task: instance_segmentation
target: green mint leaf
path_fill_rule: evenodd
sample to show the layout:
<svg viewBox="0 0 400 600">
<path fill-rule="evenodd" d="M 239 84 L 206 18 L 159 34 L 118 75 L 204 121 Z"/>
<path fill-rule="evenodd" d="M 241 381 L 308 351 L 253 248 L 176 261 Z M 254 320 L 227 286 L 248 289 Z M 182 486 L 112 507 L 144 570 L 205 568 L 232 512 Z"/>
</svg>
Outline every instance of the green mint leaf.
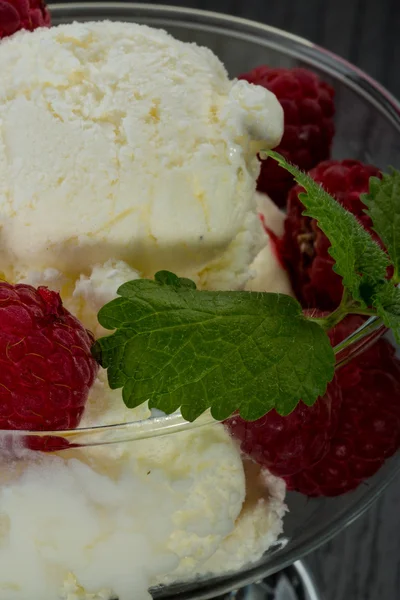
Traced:
<svg viewBox="0 0 400 600">
<path fill-rule="evenodd" d="M 334 373 L 334 354 L 327 336 L 321 326 L 304 316 L 298 302 L 289 296 L 262 293 L 198 291 L 193 283 L 169 273 L 162 272 L 157 274 L 154 281 L 140 279 L 124 284 L 118 291 L 120 297 L 105 305 L 100 311 L 98 317 L 100 324 L 114 333 L 97 341 L 93 351 L 102 366 L 108 369 L 109 386 L 113 389 L 123 387 L 123 400 L 128 407 L 136 407 L 149 399 L 149 406 L 171 413 L 180 408 L 184 418 L 192 422 L 210 407 L 214 419 L 223 420 L 237 410 L 246 420 L 255 420 L 274 408 L 281 414 L 289 414 L 301 399 L 310 406 L 324 392 Z"/>
<path fill-rule="evenodd" d="M 390 174 L 383 174 L 382 179 L 375 177 L 370 177 L 369 193 L 362 195 L 361 199 L 368 208 L 367 213 L 371 217 L 374 229 L 383 242 L 394 265 L 394 275 L 393 279 L 398 283 L 400 280 L 400 172 L 392 168 Z"/>
<path fill-rule="evenodd" d="M 400 343 L 400 288 L 393 286 L 392 281 L 387 281 L 381 288 L 379 292 L 374 299 L 373 305 L 378 315 L 382 320 L 386 327 L 392 330 L 397 343 Z"/>
<path fill-rule="evenodd" d="M 390 263 L 386 254 L 372 238 L 351 213 L 347 211 L 318 184 L 309 176 L 287 161 L 276 152 L 269 151 L 264 153 L 277 161 L 279 165 L 288 171 L 305 190 L 299 197 L 305 208 L 304 214 L 316 220 L 321 230 L 325 233 L 331 244 L 329 252 L 335 261 L 334 271 L 342 277 L 344 286 L 350 293 L 354 300 L 358 301 L 363 308 L 371 306 L 371 301 L 381 285 L 385 282 L 387 268 Z"/>
</svg>

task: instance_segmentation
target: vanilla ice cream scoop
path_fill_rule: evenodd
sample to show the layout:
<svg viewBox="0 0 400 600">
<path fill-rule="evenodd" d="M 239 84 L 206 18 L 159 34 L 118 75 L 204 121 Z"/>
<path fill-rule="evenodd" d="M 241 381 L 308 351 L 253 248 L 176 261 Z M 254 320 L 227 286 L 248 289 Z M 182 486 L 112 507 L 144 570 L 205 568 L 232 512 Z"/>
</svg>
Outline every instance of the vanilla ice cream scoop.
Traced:
<svg viewBox="0 0 400 600">
<path fill-rule="evenodd" d="M 152 600 L 147 588 L 159 584 L 164 575 L 171 574 L 176 579 L 189 577 L 216 552 L 223 539 L 233 532 L 245 498 L 245 477 L 239 450 L 222 425 L 216 424 L 191 431 L 128 443 L 82 449 L 56 454 L 30 454 L 16 462 L 1 462 L 0 515 L 0 600 L 50 600 L 75 598 L 113 600 Z"/>
<path fill-rule="evenodd" d="M 236 287 L 246 283 L 248 267 L 263 244 L 253 192 L 258 171 L 257 147 L 274 148 L 283 133 L 283 111 L 275 96 L 265 89 L 242 81 L 230 81 L 222 62 L 208 49 L 176 40 L 166 32 L 131 23 L 99 22 L 67 25 L 16 34 L 0 43 L 0 268 L 11 281 L 30 270 L 57 269 L 73 279 L 111 258 L 124 261 L 145 276 L 153 276 L 158 269 L 167 269 L 196 278 L 206 287 L 233 287 L 230 278 L 207 276 L 213 269 L 234 272 Z"/>
</svg>

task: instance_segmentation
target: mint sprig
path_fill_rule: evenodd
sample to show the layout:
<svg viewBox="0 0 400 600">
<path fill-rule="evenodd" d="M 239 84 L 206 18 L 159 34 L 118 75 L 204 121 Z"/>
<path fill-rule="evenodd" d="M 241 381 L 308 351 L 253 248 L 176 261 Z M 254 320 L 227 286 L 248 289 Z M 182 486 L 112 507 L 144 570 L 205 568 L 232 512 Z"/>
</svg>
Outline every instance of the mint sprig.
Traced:
<svg viewBox="0 0 400 600">
<path fill-rule="evenodd" d="M 400 283 L 400 172 L 391 168 L 390 173 L 382 175 L 382 179 L 375 177 L 370 178 L 368 194 L 363 194 L 361 198 L 367 207 L 366 211 L 372 219 L 374 229 L 383 242 L 387 250 L 394 267 L 394 274 L 393 279 L 396 283 Z"/>
<path fill-rule="evenodd" d="M 335 260 L 334 271 L 342 276 L 346 302 L 339 308 L 338 313 L 343 318 L 347 313 L 374 314 L 381 318 L 385 326 L 393 330 L 396 341 L 400 344 L 400 291 L 395 287 L 396 279 L 387 280 L 388 267 L 393 266 L 396 273 L 396 264 L 392 265 L 388 255 L 362 226 L 353 214 L 347 211 L 308 175 L 289 163 L 277 152 L 269 151 L 265 155 L 270 156 L 293 175 L 295 179 L 306 191 L 298 195 L 306 210 L 302 213 L 313 218 L 332 244 L 328 251 Z M 391 175 L 383 175 L 382 181 L 377 178 L 371 178 L 370 193 L 368 197 L 364 196 L 363 200 L 369 208 L 369 212 L 374 224 L 374 228 L 384 242 L 389 243 L 391 255 L 400 260 L 400 246 L 393 223 L 396 219 L 396 214 L 400 214 L 400 173 L 392 169 Z M 389 214 L 389 203 L 393 210 L 393 217 L 391 222 Z M 379 203 L 386 204 L 384 211 Z"/>
<path fill-rule="evenodd" d="M 303 214 L 316 220 L 321 230 L 325 233 L 331 244 L 329 252 L 335 261 L 334 271 L 343 278 L 343 285 L 348 291 L 354 300 L 358 301 L 363 308 L 368 307 L 377 288 L 384 283 L 389 260 L 386 254 L 351 213 L 347 211 L 318 184 L 308 175 L 286 161 L 282 156 L 270 150 L 267 155 L 276 160 L 280 166 L 286 169 L 306 191 L 298 196 L 306 209 Z"/>
<path fill-rule="evenodd" d="M 290 413 L 300 400 L 311 406 L 324 392 L 334 373 L 335 356 L 326 332 L 348 314 L 377 315 L 393 332 L 400 343 L 400 291 L 397 287 L 400 255 L 400 243 L 395 229 L 400 213 L 400 174 L 394 171 L 380 182 L 372 179 L 370 192 L 365 201 L 377 232 L 388 248 L 388 254 L 379 246 L 352 214 L 348 212 L 312 179 L 275 152 L 266 152 L 290 173 L 305 190 L 299 197 L 305 208 L 304 214 L 316 220 L 331 243 L 330 252 L 335 262 L 334 270 L 343 278 L 344 292 L 340 306 L 331 314 L 316 318 L 304 315 L 299 302 L 286 295 L 248 292 L 214 292 L 197 290 L 194 282 L 165 271 L 157 273 L 154 280 L 136 280 L 125 284 L 118 289 L 119 297 L 103 307 L 98 316 L 101 325 L 114 333 L 97 341 L 93 349 L 94 354 L 102 366 L 108 369 L 108 378 L 111 389 L 121 388 L 124 401 L 129 408 L 149 401 L 149 406 L 170 413 L 180 409 L 184 418 L 191 422 L 209 408 L 215 419 L 223 420 L 236 411 L 246 420 L 255 420 L 274 408 L 282 415 Z M 389 255 L 393 263 L 395 279 L 388 280 Z"/>
<path fill-rule="evenodd" d="M 319 395 L 323 395 L 334 372 L 334 354 L 327 336 L 317 323 L 305 317 L 298 302 L 289 296 L 243 292 L 213 292 L 196 290 L 195 283 L 180 279 L 171 273 L 161 272 L 156 274 L 155 280 L 136 280 L 123 285 L 117 292 L 121 297 L 102 307 L 98 319 L 104 328 L 117 330 L 113 335 L 99 339 L 93 350 L 101 365 L 108 369 L 109 384 L 112 389 L 122 387 L 124 403 L 129 407 L 136 407 L 149 399 L 149 406 L 170 413 L 180 408 L 183 417 L 192 422 L 210 407 L 214 419 L 223 420 L 237 410 L 246 420 L 255 420 L 273 408 L 283 415 L 291 412 L 300 399 L 311 405 Z"/>
</svg>

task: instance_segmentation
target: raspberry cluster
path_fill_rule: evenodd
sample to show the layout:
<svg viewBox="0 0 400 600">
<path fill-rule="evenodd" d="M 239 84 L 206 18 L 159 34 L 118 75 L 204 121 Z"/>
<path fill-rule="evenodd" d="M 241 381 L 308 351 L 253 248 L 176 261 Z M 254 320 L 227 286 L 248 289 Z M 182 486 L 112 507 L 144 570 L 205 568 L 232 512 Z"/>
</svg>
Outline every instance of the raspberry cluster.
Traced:
<svg viewBox="0 0 400 600">
<path fill-rule="evenodd" d="M 319 399 L 311 409 L 301 402 L 290 415 L 283 417 L 272 411 L 256 422 L 247 422 L 236 416 L 227 421 L 226 426 L 239 441 L 243 452 L 278 476 L 285 478 L 289 488 L 311 496 L 340 494 L 354 489 L 379 469 L 387 458 L 400 448 L 400 363 L 391 344 L 385 339 L 380 339 L 366 351 L 337 372 L 324 397 Z M 334 132 L 334 91 L 316 75 L 303 69 L 277 69 L 261 66 L 240 77 L 254 84 L 262 85 L 275 93 L 284 110 L 285 126 L 283 138 L 277 150 L 288 160 L 304 170 L 353 214 L 380 244 L 360 195 L 368 191 L 370 176 L 381 177 L 379 169 L 356 160 L 331 160 L 330 153 Z M 267 194 L 279 205 L 287 207 L 283 236 L 279 237 L 264 224 L 278 260 L 288 273 L 293 291 L 305 310 L 333 311 L 340 303 L 343 292 L 342 280 L 333 270 L 334 261 L 329 253 L 330 243 L 313 219 L 303 215 L 304 208 L 298 197 L 303 188 L 293 184 L 292 177 L 271 159 L 262 163 L 257 189 Z M 362 317 L 348 317 L 330 333 L 332 345 L 336 345 L 363 323 Z"/>
</svg>

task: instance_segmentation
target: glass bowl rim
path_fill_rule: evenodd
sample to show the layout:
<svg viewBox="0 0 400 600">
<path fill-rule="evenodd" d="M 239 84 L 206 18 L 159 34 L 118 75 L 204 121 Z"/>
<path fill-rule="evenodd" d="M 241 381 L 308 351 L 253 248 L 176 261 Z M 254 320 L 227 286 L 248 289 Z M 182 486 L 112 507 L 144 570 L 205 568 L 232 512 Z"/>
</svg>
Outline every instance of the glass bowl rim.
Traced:
<svg viewBox="0 0 400 600">
<path fill-rule="evenodd" d="M 360 68 L 333 52 L 312 42 L 308 39 L 276 27 L 249 19 L 215 11 L 172 5 L 165 5 L 156 3 L 121 1 L 85 1 L 81 2 L 72 2 L 48 3 L 51 14 L 66 11 L 95 11 L 96 9 L 135 10 L 140 12 L 157 14 L 161 12 L 169 16 L 201 18 L 209 18 L 220 24 L 235 25 L 239 27 L 252 29 L 256 31 L 274 35 L 287 43 L 291 42 L 295 44 L 296 49 L 310 50 L 317 58 L 322 59 L 325 66 L 331 66 L 336 74 L 344 73 L 348 76 L 353 74 L 357 82 L 361 81 L 371 88 L 367 91 L 373 91 L 383 98 L 393 111 L 400 128 L 400 101 L 376 80 Z M 382 109 L 382 105 L 377 106 Z"/>
<path fill-rule="evenodd" d="M 99 9 L 109 9 L 125 11 L 134 10 L 147 14 L 151 13 L 155 15 L 161 12 L 169 16 L 201 18 L 215 20 L 218 24 L 235 25 L 239 28 L 252 29 L 257 32 L 274 36 L 285 44 L 294 44 L 294 50 L 306 50 L 308 58 L 313 57 L 318 66 L 322 64 L 336 76 L 345 75 L 347 85 L 354 84 L 369 95 L 369 100 L 389 117 L 400 133 L 400 104 L 391 93 L 359 68 L 333 53 L 299 36 L 265 24 L 227 14 L 211 11 L 168 5 L 128 2 L 69 2 L 65 3 L 49 4 L 50 13 L 56 15 L 66 11 L 78 12 L 90 10 L 94 12 Z M 49 437 L 64 438 L 71 446 L 95 445 L 142 439 L 193 429 L 208 424 L 217 423 L 208 411 L 192 423 L 187 422 L 179 413 L 129 422 L 90 426 L 66 430 L 46 431 L 0 430 L 1 436 L 34 437 Z M 384 333 L 385 329 L 380 319 L 373 316 L 347 338 L 334 348 L 336 356 L 336 366 L 340 367 L 364 349 Z M 384 104 L 378 103 L 377 99 L 381 100 Z"/>
</svg>

